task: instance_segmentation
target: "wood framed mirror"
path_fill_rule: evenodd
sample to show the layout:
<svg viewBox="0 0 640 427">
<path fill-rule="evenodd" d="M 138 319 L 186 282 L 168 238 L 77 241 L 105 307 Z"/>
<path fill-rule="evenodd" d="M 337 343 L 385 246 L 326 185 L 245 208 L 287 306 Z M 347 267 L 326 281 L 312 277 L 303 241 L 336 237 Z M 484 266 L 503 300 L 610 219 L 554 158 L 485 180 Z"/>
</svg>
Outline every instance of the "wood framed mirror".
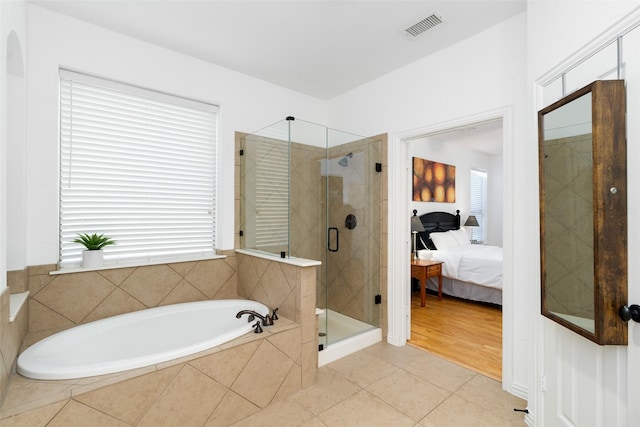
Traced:
<svg viewBox="0 0 640 427">
<path fill-rule="evenodd" d="M 623 80 L 603 80 L 594 82 L 539 111 L 538 116 L 540 203 L 540 231 L 542 315 L 599 344 L 627 345 L 627 324 L 618 315 L 619 308 L 627 303 L 627 233 L 626 142 L 625 123 L 626 105 L 625 84 Z"/>
</svg>

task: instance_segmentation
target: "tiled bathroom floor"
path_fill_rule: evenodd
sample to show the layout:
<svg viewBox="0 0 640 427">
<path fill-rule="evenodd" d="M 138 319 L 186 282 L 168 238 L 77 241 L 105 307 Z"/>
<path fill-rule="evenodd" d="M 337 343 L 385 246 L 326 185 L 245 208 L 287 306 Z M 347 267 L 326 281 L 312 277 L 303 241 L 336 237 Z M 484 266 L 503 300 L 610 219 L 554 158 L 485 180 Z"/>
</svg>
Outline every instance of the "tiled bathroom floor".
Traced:
<svg viewBox="0 0 640 427">
<path fill-rule="evenodd" d="M 232 425 L 253 427 L 266 426 L 368 426 L 400 426 L 455 427 L 474 426 L 484 427 L 524 426 L 523 414 L 512 410 L 525 408 L 526 402 L 501 390 L 500 383 L 410 346 L 397 347 L 384 343 L 380 343 L 320 368 L 316 384 L 253 414 Z M 27 426 L 130 426 L 108 413 L 98 411 L 75 398 L 0 420 L 2 427 Z M 205 422 L 191 423 L 187 420 L 172 420 L 165 417 L 162 426 L 220 426 L 225 425 L 210 419 Z"/>
</svg>

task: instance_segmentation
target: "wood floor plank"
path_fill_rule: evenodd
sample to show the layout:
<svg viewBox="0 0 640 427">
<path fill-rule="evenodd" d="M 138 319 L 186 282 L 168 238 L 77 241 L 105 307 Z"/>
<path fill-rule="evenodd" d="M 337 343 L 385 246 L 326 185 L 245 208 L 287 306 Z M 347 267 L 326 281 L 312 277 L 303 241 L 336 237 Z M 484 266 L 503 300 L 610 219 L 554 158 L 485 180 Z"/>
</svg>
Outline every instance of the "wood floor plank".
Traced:
<svg viewBox="0 0 640 427">
<path fill-rule="evenodd" d="M 446 296 L 439 300 L 436 295 L 428 294 L 425 307 L 420 307 L 420 297 L 419 292 L 414 292 L 412 296 L 411 319 L 411 339 L 407 342 L 412 345 L 426 350 L 443 358 L 497 380 L 501 381 L 502 353 L 502 312 L 500 307 L 472 302 Z"/>
</svg>

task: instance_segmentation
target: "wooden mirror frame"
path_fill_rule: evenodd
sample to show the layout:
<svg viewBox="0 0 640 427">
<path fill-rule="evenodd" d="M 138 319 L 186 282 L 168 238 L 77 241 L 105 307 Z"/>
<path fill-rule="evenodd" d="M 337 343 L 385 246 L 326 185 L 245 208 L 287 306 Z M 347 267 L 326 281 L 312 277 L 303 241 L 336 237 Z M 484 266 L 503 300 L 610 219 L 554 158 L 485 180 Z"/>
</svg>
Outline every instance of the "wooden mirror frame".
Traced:
<svg viewBox="0 0 640 427">
<path fill-rule="evenodd" d="M 539 111 L 538 115 L 540 202 L 540 238 L 542 315 L 601 345 L 627 345 L 627 323 L 620 318 L 618 310 L 627 303 L 627 242 L 626 131 L 625 127 L 626 97 L 624 80 L 605 80 L 594 82 Z M 593 302 L 594 328 L 586 328 L 573 320 L 570 313 L 552 312 L 549 307 L 547 280 L 547 263 L 545 225 L 545 216 L 558 206 L 550 206 L 545 197 L 545 116 L 591 93 L 591 128 L 593 232 Z M 572 205 L 569 215 L 580 214 Z M 568 201 L 561 208 L 567 210 Z M 556 137 L 548 141 L 558 141 Z"/>
</svg>

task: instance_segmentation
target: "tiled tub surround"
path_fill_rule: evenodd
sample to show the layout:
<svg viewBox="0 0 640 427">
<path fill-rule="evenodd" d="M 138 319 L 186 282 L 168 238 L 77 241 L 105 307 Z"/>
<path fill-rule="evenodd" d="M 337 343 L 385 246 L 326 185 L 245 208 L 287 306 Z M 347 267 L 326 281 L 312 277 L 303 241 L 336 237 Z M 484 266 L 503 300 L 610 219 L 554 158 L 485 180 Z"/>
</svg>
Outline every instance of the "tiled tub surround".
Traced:
<svg viewBox="0 0 640 427">
<path fill-rule="evenodd" d="M 296 266 L 296 261 L 282 260 L 275 258 L 264 258 L 253 255 L 248 251 L 242 251 L 237 253 L 238 294 L 244 298 L 261 302 L 271 308 L 278 308 L 278 314 L 295 321 L 301 327 L 300 336 L 302 376 L 302 389 L 315 383 L 316 379 L 318 363 L 318 329 L 316 313 L 316 269 L 317 262 L 306 262 L 306 260 L 297 260 L 307 267 Z"/>
<path fill-rule="evenodd" d="M 31 292 L 29 300 L 29 316 L 24 318 L 25 325 L 29 324 L 29 333 L 26 338 L 25 346 L 61 330 L 83 323 L 137 310 L 175 303 L 213 299 L 242 298 L 257 300 L 272 308 L 278 307 L 281 318 L 294 320 L 297 327 L 291 336 L 277 338 L 286 341 L 281 346 L 289 341 L 300 347 L 297 358 L 289 357 L 300 369 L 298 390 L 315 383 L 317 371 L 317 340 L 315 310 L 315 266 L 303 267 L 281 264 L 278 259 L 265 260 L 246 255 L 236 256 L 235 251 L 225 251 L 226 258 L 211 260 L 56 275 L 49 274 L 56 266 L 51 265 L 28 268 L 27 287 Z M 3 347 L 3 370 L 1 379 L 4 390 L 11 377 L 11 368 L 15 362 L 15 356 L 6 358 Z M 4 323 L 9 314 L 6 306 L 7 315 L 2 317 L 0 335 L 3 343 L 9 329 Z M 5 411 L 11 398 L 6 396 L 0 416 L 5 417 Z M 242 268 L 241 280 L 248 281 L 239 286 L 238 267 Z M 16 375 L 14 382 L 31 382 Z M 120 381 L 122 374 L 114 374 L 115 378 L 107 381 Z M 85 379 L 81 384 L 86 385 L 92 379 Z M 314 310 L 305 309 L 310 305 Z"/>
<path fill-rule="evenodd" d="M 301 369 L 300 325 L 281 316 L 274 326 L 265 329 L 262 334 L 247 334 L 218 347 L 183 358 L 128 372 L 74 380 L 39 381 L 16 377 L 3 404 L 0 423 L 11 422 L 15 415 L 60 401 L 60 407 L 69 402 L 78 402 L 83 409 L 107 413 L 127 425 L 168 425 L 162 423 L 170 418 L 172 425 L 203 425 L 208 420 L 213 425 L 226 425 L 250 415 L 258 410 L 301 390 Z M 72 416 L 66 425 L 76 425 Z"/>
<path fill-rule="evenodd" d="M 0 398 L 5 395 L 10 382 L 11 376 L 15 369 L 15 362 L 23 341 L 27 335 L 28 331 L 28 317 L 29 313 L 27 305 L 23 306 L 12 323 L 9 321 L 10 315 L 10 298 L 11 288 L 6 288 L 0 295 Z"/>
</svg>

